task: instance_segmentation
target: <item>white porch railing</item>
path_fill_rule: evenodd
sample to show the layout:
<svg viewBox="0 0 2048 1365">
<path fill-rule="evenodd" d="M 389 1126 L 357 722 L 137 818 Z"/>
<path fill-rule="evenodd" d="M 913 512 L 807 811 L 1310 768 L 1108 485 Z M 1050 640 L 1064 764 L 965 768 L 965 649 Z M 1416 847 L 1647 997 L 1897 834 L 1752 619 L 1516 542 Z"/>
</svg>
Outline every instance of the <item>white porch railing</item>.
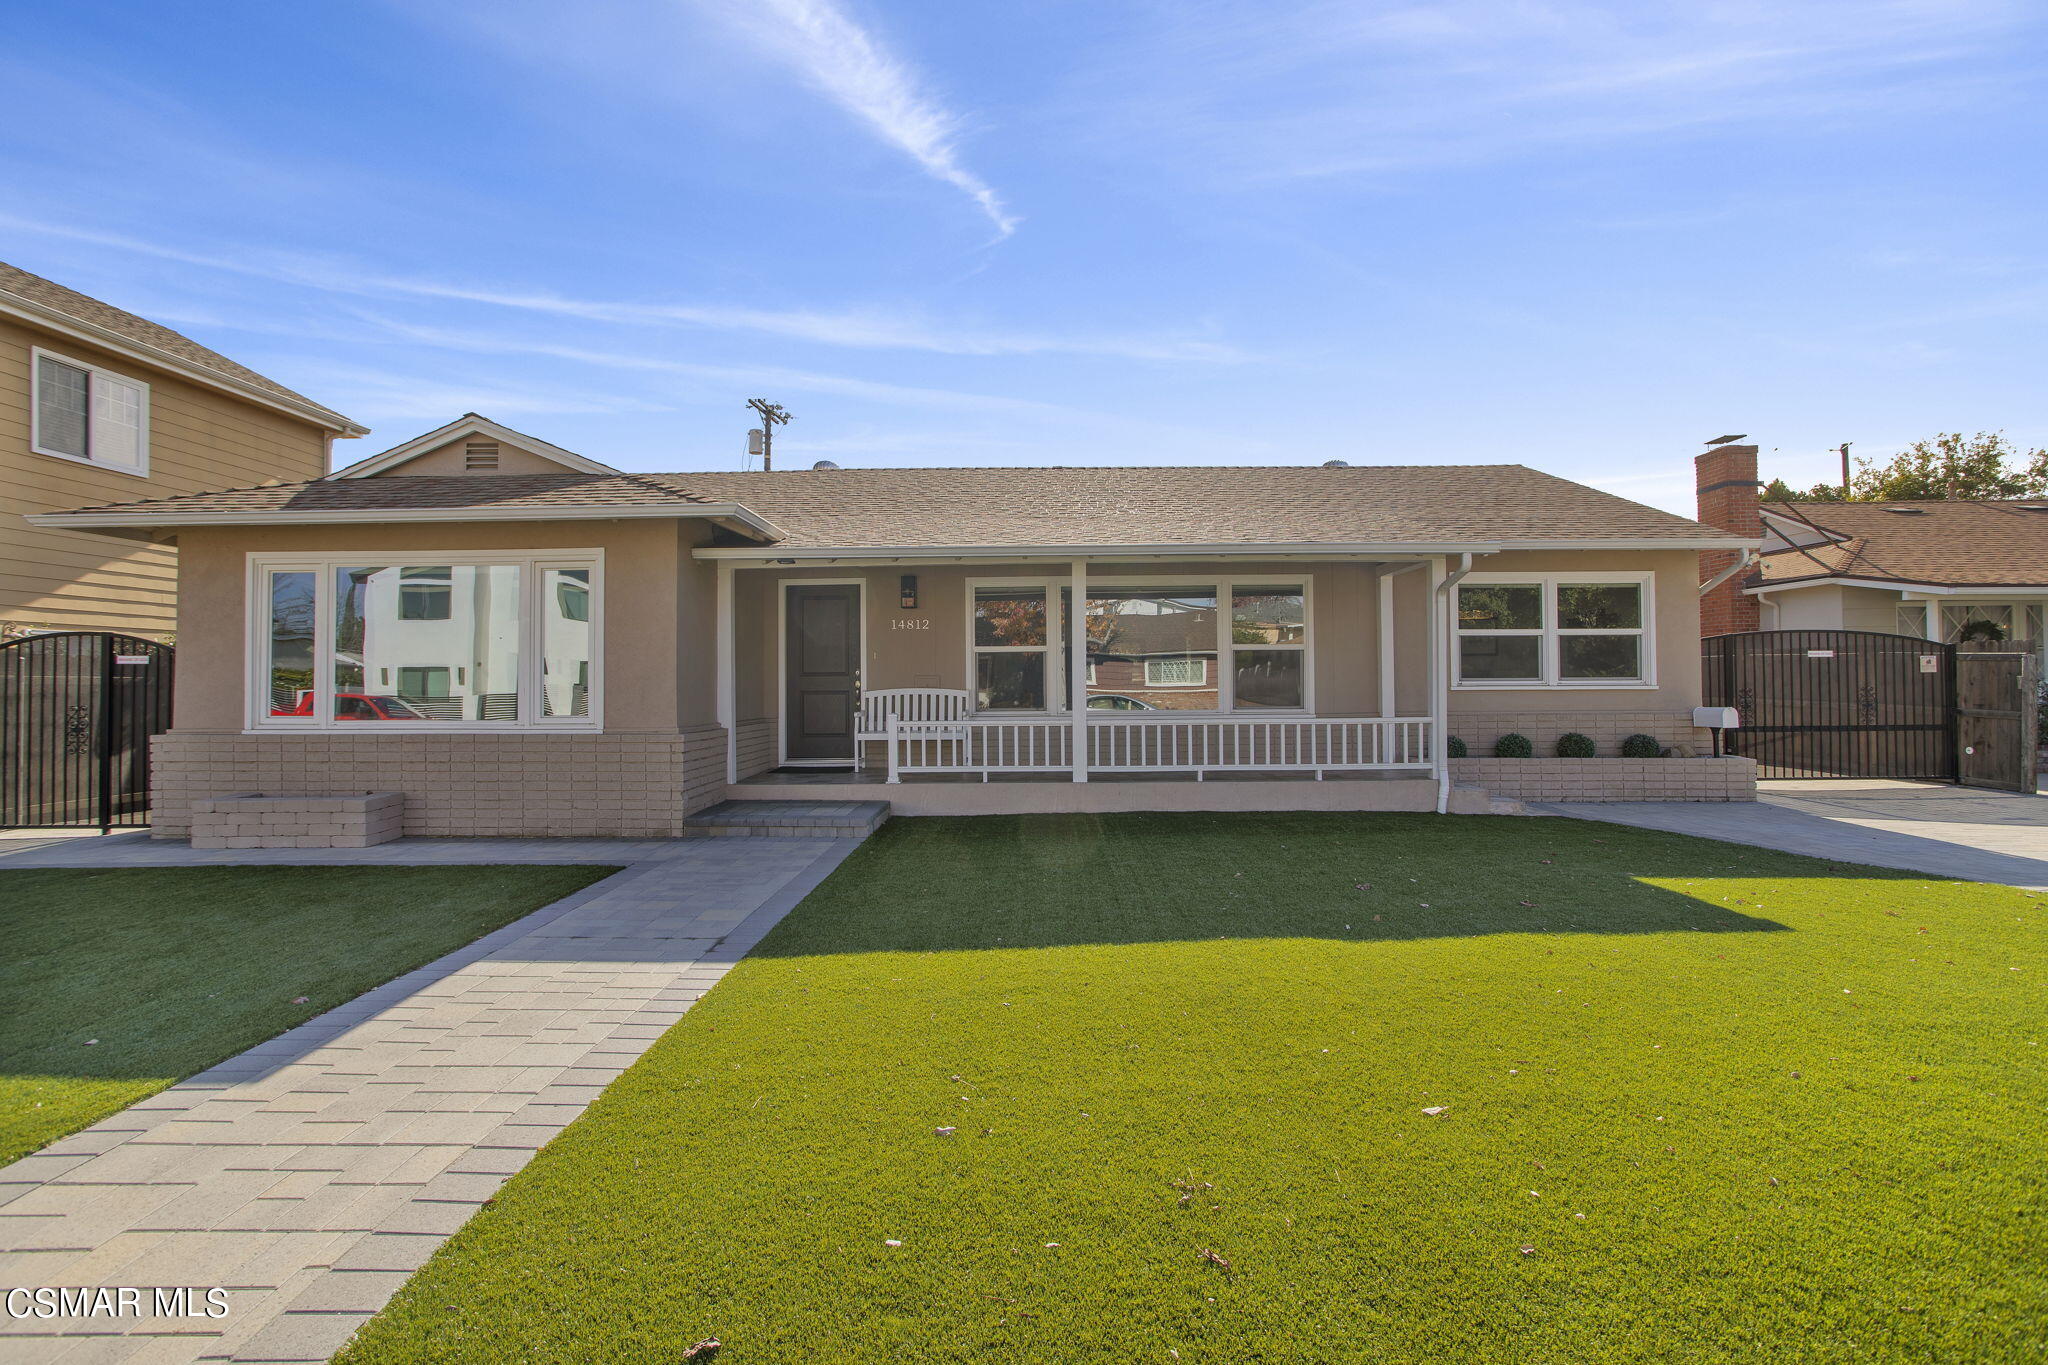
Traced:
<svg viewBox="0 0 2048 1365">
<path fill-rule="evenodd" d="M 1341 718 L 1185 717 L 1161 713 L 1143 716 L 1087 717 L 1085 751 L 1089 773 L 1191 773 L 1198 781 L 1209 772 L 1248 771 L 1313 772 L 1371 770 L 1430 770 L 1434 763 L 1429 718 Z M 1072 772 L 1075 728 L 1071 717 L 1000 718 L 973 715 L 962 722 L 921 722 L 891 717 L 887 726 L 888 782 L 899 782 L 904 775 L 1029 773 Z"/>
</svg>

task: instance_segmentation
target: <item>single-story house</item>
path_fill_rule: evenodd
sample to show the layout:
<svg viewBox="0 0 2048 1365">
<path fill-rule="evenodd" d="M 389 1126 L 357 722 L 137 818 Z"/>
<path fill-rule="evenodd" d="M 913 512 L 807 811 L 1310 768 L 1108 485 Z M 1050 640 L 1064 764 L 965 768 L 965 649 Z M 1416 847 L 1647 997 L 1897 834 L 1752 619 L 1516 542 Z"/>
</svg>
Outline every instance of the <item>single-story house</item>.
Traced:
<svg viewBox="0 0 2048 1365">
<path fill-rule="evenodd" d="M 2048 649 L 2048 499 L 1763 502 L 1756 491 L 1755 446 L 1737 446 L 1711 452 L 1700 460 L 1700 520 L 1761 539 L 1755 558 L 1713 594 L 1707 634 L 1739 630 L 1848 630 L 1907 635 L 1954 644 L 1973 621 L 1992 622 L 2008 640 Z"/>
<path fill-rule="evenodd" d="M 157 832 L 177 836 L 195 799 L 234 793 L 402 792 L 409 833 L 476 835 L 672 835 L 690 812 L 722 799 L 887 798 L 899 813 L 1145 809 L 1460 809 L 1452 780 L 1513 795 L 1747 797 L 1754 779 L 1747 759 L 1615 757 L 1624 736 L 1647 732 L 1682 756 L 1708 750 L 1691 712 L 1699 700 L 1700 554 L 1754 548 L 1748 539 L 1518 465 L 1325 467 L 821 468 L 767 472 L 626 473 L 472 415 L 327 478 L 40 514 L 38 524 L 178 544 L 182 571 L 175 725 L 154 746 Z M 1572 730 L 1592 736 L 1602 757 L 1513 774 L 1511 760 L 1449 758 L 1453 735 L 1484 756 L 1504 732 L 1526 734 L 1543 754 Z"/>
</svg>

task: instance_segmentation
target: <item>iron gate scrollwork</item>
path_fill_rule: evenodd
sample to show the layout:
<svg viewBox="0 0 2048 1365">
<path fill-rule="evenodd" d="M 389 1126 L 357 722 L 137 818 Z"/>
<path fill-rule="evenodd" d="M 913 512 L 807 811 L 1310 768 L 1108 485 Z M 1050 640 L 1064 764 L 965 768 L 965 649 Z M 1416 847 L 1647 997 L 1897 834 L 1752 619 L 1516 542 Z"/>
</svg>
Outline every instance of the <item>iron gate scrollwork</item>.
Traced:
<svg viewBox="0 0 2048 1365">
<path fill-rule="evenodd" d="M 138 637 L 102 632 L 51 632 L 0 642 L 0 827 L 44 827 L 98 825 L 102 830 L 149 823 L 149 740 L 169 727 L 174 653 L 170 646 Z"/>
<path fill-rule="evenodd" d="M 1831 778 L 1872 777 L 1951 780 L 1956 776 L 1955 647 L 1915 637 L 1853 631 L 1794 630 L 1750 632 L 1702 639 L 1704 702 L 1738 709 L 1742 728 L 1724 734 L 1726 753 L 1756 758 L 1764 778 Z"/>
</svg>

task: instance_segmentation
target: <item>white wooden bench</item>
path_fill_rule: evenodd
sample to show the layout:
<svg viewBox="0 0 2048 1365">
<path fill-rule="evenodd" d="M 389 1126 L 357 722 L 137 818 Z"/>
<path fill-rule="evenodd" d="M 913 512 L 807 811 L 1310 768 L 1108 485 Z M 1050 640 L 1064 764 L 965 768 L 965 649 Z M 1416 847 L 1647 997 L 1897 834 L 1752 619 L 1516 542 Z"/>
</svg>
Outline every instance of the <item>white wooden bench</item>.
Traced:
<svg viewBox="0 0 2048 1365">
<path fill-rule="evenodd" d="M 901 688 L 866 691 L 861 694 L 854 740 L 855 764 L 857 769 L 864 766 L 866 743 L 887 739 L 889 720 L 928 722 L 957 722 L 960 726 L 960 735 L 943 737 L 964 738 L 971 709 L 971 697 L 967 691 L 931 688 Z"/>
</svg>

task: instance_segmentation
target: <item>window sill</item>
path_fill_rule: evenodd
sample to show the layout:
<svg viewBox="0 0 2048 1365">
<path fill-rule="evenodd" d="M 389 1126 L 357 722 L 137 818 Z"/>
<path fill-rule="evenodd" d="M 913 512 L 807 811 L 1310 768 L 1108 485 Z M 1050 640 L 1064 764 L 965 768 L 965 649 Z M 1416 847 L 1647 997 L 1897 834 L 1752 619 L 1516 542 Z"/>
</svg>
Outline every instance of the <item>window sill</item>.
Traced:
<svg viewBox="0 0 2048 1365">
<path fill-rule="evenodd" d="M 78 455 L 31 446 L 32 453 L 43 457 L 57 459 L 112 473 L 122 474 L 147 480 L 149 476 L 146 454 L 142 467 L 125 466 Z"/>
<path fill-rule="evenodd" d="M 246 736 L 311 735 L 388 735 L 420 737 L 430 735 L 568 735 L 591 736 L 604 734 L 602 726 L 577 724 L 541 725 L 508 723 L 478 724 L 391 721 L 339 723 L 331 725 L 305 724 L 276 724 L 245 727 L 241 733 Z"/>
<path fill-rule="evenodd" d="M 1658 685 L 1653 681 L 1605 682 L 1565 682 L 1555 683 L 1512 681 L 1497 682 L 1461 682 L 1453 684 L 1451 690 L 1464 692 L 1523 691 L 1557 692 L 1562 691 L 1655 691 Z"/>
</svg>

